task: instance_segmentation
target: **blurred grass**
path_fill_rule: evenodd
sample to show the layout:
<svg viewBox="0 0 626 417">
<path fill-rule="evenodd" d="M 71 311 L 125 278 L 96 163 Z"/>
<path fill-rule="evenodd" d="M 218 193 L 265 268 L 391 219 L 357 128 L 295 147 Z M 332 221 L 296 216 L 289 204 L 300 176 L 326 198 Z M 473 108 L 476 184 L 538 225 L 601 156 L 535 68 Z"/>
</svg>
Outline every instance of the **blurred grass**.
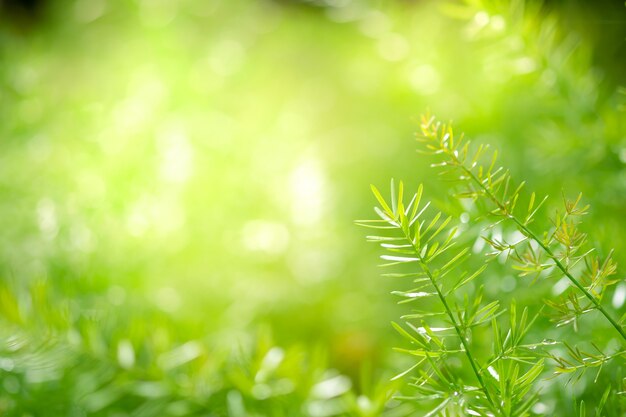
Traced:
<svg viewBox="0 0 626 417">
<path fill-rule="evenodd" d="M 445 191 L 412 149 L 413 118 L 426 108 L 455 122 L 472 136 L 497 146 L 516 177 L 526 179 L 532 188 L 555 196 L 583 191 L 593 206 L 590 234 L 605 248 L 615 247 L 617 261 L 626 262 L 626 247 L 622 239 L 626 209 L 626 121 L 617 87 L 624 84 L 625 8 L 608 2 L 592 7 L 583 2 L 467 2 L 401 1 L 367 2 L 127 1 L 81 0 L 42 2 L 34 15 L 6 6 L 0 22 L 0 147 L 0 265 L 3 347 L 1 409 L 7 415 L 73 415 L 252 415 L 377 415 L 394 386 L 385 381 L 404 365 L 389 349 L 399 341 L 388 324 L 403 312 L 387 294 L 398 285 L 376 277 L 374 248 L 366 246 L 352 219 L 367 217 L 371 206 L 368 185 L 402 177 L 411 185 L 422 181 L 441 208 L 451 205 Z M 328 392 L 315 396 L 314 384 L 340 376 Z M 512 281 L 516 298 L 530 301 L 535 294 Z M 267 373 L 277 385 L 268 392 Z M 495 275 L 493 292 L 500 291 Z"/>
</svg>

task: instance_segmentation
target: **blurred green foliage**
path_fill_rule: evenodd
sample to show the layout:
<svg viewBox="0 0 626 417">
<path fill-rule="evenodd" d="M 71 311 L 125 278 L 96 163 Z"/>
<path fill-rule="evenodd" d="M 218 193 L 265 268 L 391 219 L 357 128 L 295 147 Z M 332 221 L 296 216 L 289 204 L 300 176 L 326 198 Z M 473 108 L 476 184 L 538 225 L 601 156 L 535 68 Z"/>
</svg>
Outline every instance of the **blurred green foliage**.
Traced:
<svg viewBox="0 0 626 417">
<path fill-rule="evenodd" d="M 593 208 L 585 227 L 601 249 L 616 248 L 615 260 L 626 265 L 626 113 L 626 96 L 618 88 L 626 83 L 626 8 L 620 2 L 456 1 L 271 1 L 62 0 L 32 2 L 34 10 L 7 2 L 0 13 L 0 202 L 0 414 L 14 416 L 177 416 L 330 416 L 421 415 L 418 406 L 389 399 L 402 388 L 402 381 L 388 381 L 409 363 L 391 350 L 401 339 L 388 324 L 406 311 L 387 294 L 398 284 L 377 277 L 375 249 L 365 244 L 352 219 L 369 217 L 371 202 L 368 185 L 402 177 L 410 186 L 424 181 L 438 207 L 459 215 L 462 211 L 424 163 L 416 158 L 411 140 L 415 117 L 427 107 L 460 125 L 469 135 L 499 148 L 512 173 L 542 194 L 583 193 Z M 536 304 L 536 291 L 550 291 L 549 282 L 530 287 L 508 273 L 492 278 L 491 294 Z M 573 395 L 595 402 L 605 391 L 589 383 L 573 387 L 553 386 L 545 408 L 571 411 Z M 601 324 L 584 329 L 612 343 Z"/>
</svg>

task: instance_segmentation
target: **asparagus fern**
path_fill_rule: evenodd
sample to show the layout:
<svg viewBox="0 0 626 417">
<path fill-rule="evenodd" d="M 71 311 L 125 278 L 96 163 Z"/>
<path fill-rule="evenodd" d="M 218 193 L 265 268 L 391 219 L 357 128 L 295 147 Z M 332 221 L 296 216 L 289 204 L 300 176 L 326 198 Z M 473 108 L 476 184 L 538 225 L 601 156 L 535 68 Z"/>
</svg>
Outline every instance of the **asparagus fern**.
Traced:
<svg viewBox="0 0 626 417">
<path fill-rule="evenodd" d="M 411 279 L 413 286 L 409 290 L 394 292 L 405 302 L 412 302 L 430 307 L 426 312 L 422 309 L 405 316 L 406 325 L 392 324 L 413 346 L 409 349 L 399 350 L 416 357 L 416 364 L 398 376 L 417 372 L 412 384 L 418 391 L 418 400 L 438 400 L 427 415 L 455 415 L 460 412 L 464 415 L 491 416 L 527 416 L 538 397 L 534 384 L 542 371 L 543 365 L 522 342 L 534 320 L 528 318 L 528 310 L 524 309 L 518 322 L 515 304 L 511 306 L 509 326 L 504 337 L 498 319 L 503 312 L 498 301 L 483 302 L 482 290 L 473 291 L 471 286 L 485 269 L 486 264 L 472 272 L 464 272 L 462 268 L 470 254 L 469 248 L 458 248 L 458 227 L 450 226 L 453 217 L 445 217 L 440 211 L 429 217 L 426 213 L 430 203 L 421 204 L 423 192 L 421 184 L 406 206 L 404 200 L 404 186 L 401 182 L 396 190 L 392 182 L 391 201 L 387 202 L 378 189 L 372 185 L 372 190 L 379 204 L 375 209 L 379 219 L 357 221 L 361 225 L 381 232 L 368 237 L 369 241 L 379 243 L 388 253 L 382 256 L 385 267 L 414 266 L 412 270 L 387 274 L 394 277 Z M 479 354 L 483 349 L 473 343 L 472 333 L 479 328 L 491 326 L 493 350 L 489 356 Z M 464 358 L 474 380 L 470 383 L 463 380 L 463 375 L 451 364 L 460 356 Z M 436 300 L 435 305 L 428 303 L 429 298 Z"/>
</svg>

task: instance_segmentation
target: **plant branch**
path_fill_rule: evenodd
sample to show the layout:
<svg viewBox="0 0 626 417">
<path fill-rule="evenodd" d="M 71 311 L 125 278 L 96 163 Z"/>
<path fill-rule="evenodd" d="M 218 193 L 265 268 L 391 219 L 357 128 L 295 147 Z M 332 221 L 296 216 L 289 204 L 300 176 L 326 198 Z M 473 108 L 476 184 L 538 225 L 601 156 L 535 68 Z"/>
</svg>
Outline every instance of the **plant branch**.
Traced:
<svg viewBox="0 0 626 417">
<path fill-rule="evenodd" d="M 524 234 L 534 240 L 545 252 L 552 260 L 557 268 L 565 275 L 572 284 L 582 292 L 585 297 L 591 301 L 596 309 L 604 316 L 620 335 L 625 342 L 626 340 L 626 333 L 620 324 L 612 317 L 595 297 L 578 281 L 560 261 L 551 249 L 526 225 L 507 209 L 506 205 L 495 196 L 474 173 L 471 169 L 461 162 L 454 152 L 447 152 L 457 166 L 461 168 L 466 175 L 476 184 L 480 187 L 484 194 L 504 213 L 506 217 L 513 221 Z"/>
<path fill-rule="evenodd" d="M 479 368 L 468 344 L 465 335 L 465 333 L 457 322 L 451 309 L 443 293 L 437 284 L 432 272 L 427 264 L 419 254 L 419 248 L 415 246 L 413 240 L 404 232 L 404 237 L 411 243 L 418 257 L 420 266 L 422 270 L 427 276 L 435 290 L 439 299 L 443 306 L 449 319 L 454 327 L 455 331 L 463 346 L 465 354 L 468 360 L 480 386 L 493 410 L 501 415 L 505 415 L 501 405 L 496 403 L 493 399 L 483 379 Z"/>
</svg>

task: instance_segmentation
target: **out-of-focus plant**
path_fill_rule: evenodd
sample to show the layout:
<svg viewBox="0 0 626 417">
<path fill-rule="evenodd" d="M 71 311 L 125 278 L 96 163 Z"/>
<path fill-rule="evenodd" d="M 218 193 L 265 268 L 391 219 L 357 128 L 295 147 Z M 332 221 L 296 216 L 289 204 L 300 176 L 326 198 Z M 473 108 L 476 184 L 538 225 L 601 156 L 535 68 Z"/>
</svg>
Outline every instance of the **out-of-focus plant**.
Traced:
<svg viewBox="0 0 626 417">
<path fill-rule="evenodd" d="M 371 205 L 358 185 L 392 169 L 394 177 L 421 176 L 429 167 L 412 165 L 404 146 L 411 110 L 428 105 L 453 116 L 474 134 L 506 151 L 508 165 L 542 193 L 558 194 L 559 187 L 582 190 L 595 207 L 585 223 L 599 228 L 592 235 L 616 248 L 613 257 L 622 265 L 626 251 L 620 235 L 626 203 L 626 118 L 613 108 L 625 100 L 613 88 L 625 73 L 620 65 L 623 25 L 605 2 L 520 0 L 390 1 L 355 0 L 175 1 L 40 0 L 27 2 L 38 9 L 30 18 L 11 12 L 15 0 L 0 4 L 0 314 L 0 415 L 124 415 L 405 416 L 421 412 L 419 403 L 387 400 L 403 380 L 386 381 L 415 357 L 389 354 L 394 332 L 387 324 L 403 308 L 376 296 L 396 283 L 365 279 L 371 257 L 350 222 Z M 476 280 L 485 282 L 483 299 L 514 298 L 534 316 L 540 283 L 528 291 L 495 262 Z M 568 387 L 547 381 L 535 409 L 574 415 L 570 397 L 558 398 Z M 586 313 L 578 319 L 582 339 L 601 332 L 597 345 L 605 352 L 618 352 L 610 332 Z M 602 381 L 617 381 L 620 367 L 604 366 L 598 384 L 576 384 L 577 393 L 590 405 L 603 395 Z M 560 338 L 567 327 L 556 328 L 540 315 L 529 332 L 527 339 Z M 623 306 L 626 284 L 603 296 L 603 305 Z M 471 329 L 481 365 L 489 362 L 482 353 L 485 326 Z M 427 186 L 438 206 L 445 188 Z M 258 326 L 270 326 L 274 338 L 255 334 Z M 595 348 L 578 345 L 591 359 Z M 462 221 L 460 227 L 466 231 L 479 226 Z M 570 357 L 562 344 L 558 357 Z M 470 366 L 462 375 L 473 382 Z M 466 357 L 450 357 L 453 366 Z"/>
<path fill-rule="evenodd" d="M 344 415 L 363 417 L 385 415 L 391 395 L 399 384 L 365 374 L 358 393 L 350 378 L 329 367 L 326 349 L 301 346 L 279 347 L 267 329 L 220 344 L 206 338 L 188 340 L 180 330 L 181 324 L 163 317 L 157 312 L 144 310 L 118 316 L 105 313 L 99 299 L 92 300 L 92 309 L 79 308 L 72 300 L 58 298 L 45 282 L 39 282 L 25 291 L 0 287 L 0 414 L 8 416 L 39 415 L 62 416 L 104 416 L 133 414 L 140 417 L 163 416 L 319 416 Z M 412 412 L 403 407 L 394 407 L 401 413 Z"/>
</svg>

